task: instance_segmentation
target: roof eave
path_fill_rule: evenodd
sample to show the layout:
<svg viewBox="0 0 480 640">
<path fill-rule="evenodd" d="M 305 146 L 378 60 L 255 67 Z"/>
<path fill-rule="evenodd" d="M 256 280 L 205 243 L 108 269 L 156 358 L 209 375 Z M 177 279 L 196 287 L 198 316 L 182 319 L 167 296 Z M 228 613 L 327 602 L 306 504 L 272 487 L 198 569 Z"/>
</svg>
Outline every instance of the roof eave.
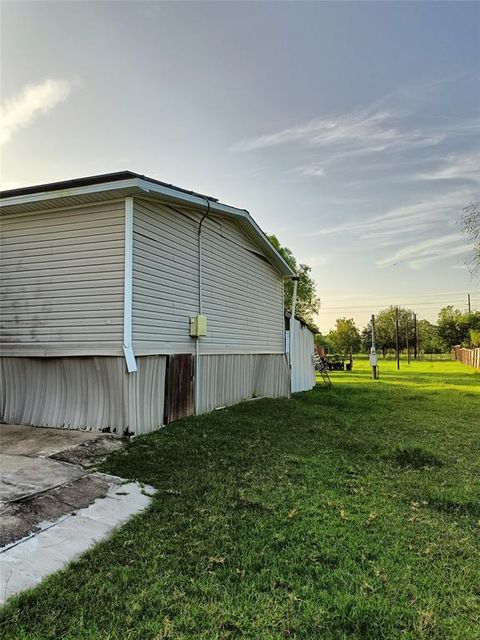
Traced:
<svg viewBox="0 0 480 640">
<path fill-rule="evenodd" d="M 250 215 L 248 211 L 229 206 L 199 194 L 192 194 L 174 189 L 139 177 L 133 177 L 123 180 L 118 180 L 90 185 L 3 197 L 0 202 L 0 206 L 3 210 L 10 206 L 52 201 L 75 196 L 87 196 L 95 193 L 112 191 L 127 190 L 133 194 L 155 195 L 164 199 L 204 208 L 208 200 L 211 211 L 234 218 L 244 226 L 252 230 L 259 244 L 278 271 L 285 277 L 296 277 L 295 273 L 269 241 L 265 234 Z"/>
</svg>

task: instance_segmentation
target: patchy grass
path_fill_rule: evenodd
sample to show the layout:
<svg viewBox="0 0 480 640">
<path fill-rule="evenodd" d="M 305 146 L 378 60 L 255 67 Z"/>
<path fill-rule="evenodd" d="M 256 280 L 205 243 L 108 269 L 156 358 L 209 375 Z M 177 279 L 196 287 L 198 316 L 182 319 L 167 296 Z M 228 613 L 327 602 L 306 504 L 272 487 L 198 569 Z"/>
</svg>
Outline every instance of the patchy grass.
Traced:
<svg viewBox="0 0 480 640">
<path fill-rule="evenodd" d="M 413 363 L 396 372 L 393 362 L 381 363 L 381 380 L 372 382 L 366 362 L 357 362 L 353 373 L 333 373 L 334 387 L 296 395 L 293 400 L 260 400 L 174 424 L 159 432 L 135 439 L 123 453 L 113 454 L 104 464 L 103 470 L 154 485 L 158 490 L 150 509 L 132 520 L 111 538 L 32 591 L 15 598 L 2 612 L 2 639 L 22 640 L 66 639 L 70 640 L 251 639 L 459 639 L 480 638 L 480 374 L 455 362 Z"/>
<path fill-rule="evenodd" d="M 399 447 L 391 457 L 392 461 L 402 467 L 409 467 L 419 469 L 427 469 L 430 467 L 440 467 L 443 463 L 436 455 L 419 447 Z"/>
</svg>

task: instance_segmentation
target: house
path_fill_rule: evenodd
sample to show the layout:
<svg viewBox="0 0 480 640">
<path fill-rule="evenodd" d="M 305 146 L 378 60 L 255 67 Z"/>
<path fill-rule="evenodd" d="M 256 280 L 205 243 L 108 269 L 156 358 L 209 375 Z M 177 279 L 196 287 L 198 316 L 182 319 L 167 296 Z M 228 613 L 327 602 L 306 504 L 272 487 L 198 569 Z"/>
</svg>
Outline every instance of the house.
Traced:
<svg viewBox="0 0 480 640">
<path fill-rule="evenodd" d="M 180 417 L 197 414 L 257 396 L 289 396 L 291 389 L 285 342 L 283 279 L 296 276 L 247 211 L 223 204 L 219 200 L 127 171 L 5 191 L 0 194 L 2 212 L 0 363 L 0 420 L 10 423 L 97 430 L 123 435 L 149 432 Z"/>
</svg>

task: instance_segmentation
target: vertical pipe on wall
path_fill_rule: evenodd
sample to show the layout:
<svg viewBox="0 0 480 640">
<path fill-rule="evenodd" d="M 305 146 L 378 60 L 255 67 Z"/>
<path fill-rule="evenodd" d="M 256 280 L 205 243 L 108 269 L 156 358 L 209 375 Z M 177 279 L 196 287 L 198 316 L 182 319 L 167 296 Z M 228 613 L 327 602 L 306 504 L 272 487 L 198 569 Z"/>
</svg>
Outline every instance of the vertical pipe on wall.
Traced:
<svg viewBox="0 0 480 640">
<path fill-rule="evenodd" d="M 299 278 L 296 275 L 293 279 L 293 288 L 292 301 L 290 322 L 289 341 L 289 359 L 290 381 L 290 392 L 292 389 L 292 360 L 293 348 L 295 333 L 295 317 L 296 309 L 297 291 Z"/>
<path fill-rule="evenodd" d="M 137 367 L 133 350 L 132 341 L 132 325 L 133 271 L 133 197 L 128 195 L 125 199 L 125 217 L 124 240 L 125 245 L 124 252 L 124 320 L 123 343 L 123 349 L 128 373 L 137 372 Z"/>
<path fill-rule="evenodd" d="M 202 234 L 203 224 L 210 211 L 210 201 L 205 197 L 206 207 L 206 211 L 199 222 L 197 237 L 197 252 L 198 262 L 197 266 L 198 270 L 198 314 L 203 315 L 203 302 L 202 279 Z M 195 347 L 194 390 L 195 414 L 198 414 L 200 409 L 200 351 L 199 338 L 198 335 L 195 339 Z"/>
</svg>

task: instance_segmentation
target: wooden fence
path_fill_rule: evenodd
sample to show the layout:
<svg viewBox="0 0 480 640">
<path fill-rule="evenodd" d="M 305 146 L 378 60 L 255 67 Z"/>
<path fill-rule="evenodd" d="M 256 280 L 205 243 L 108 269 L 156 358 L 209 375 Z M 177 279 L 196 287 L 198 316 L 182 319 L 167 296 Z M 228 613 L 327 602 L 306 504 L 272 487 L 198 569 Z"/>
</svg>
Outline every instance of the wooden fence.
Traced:
<svg viewBox="0 0 480 640">
<path fill-rule="evenodd" d="M 459 361 L 464 364 L 472 366 L 480 370 L 480 348 L 471 349 L 467 349 L 462 347 L 454 347 L 452 350 L 452 359 Z"/>
</svg>

